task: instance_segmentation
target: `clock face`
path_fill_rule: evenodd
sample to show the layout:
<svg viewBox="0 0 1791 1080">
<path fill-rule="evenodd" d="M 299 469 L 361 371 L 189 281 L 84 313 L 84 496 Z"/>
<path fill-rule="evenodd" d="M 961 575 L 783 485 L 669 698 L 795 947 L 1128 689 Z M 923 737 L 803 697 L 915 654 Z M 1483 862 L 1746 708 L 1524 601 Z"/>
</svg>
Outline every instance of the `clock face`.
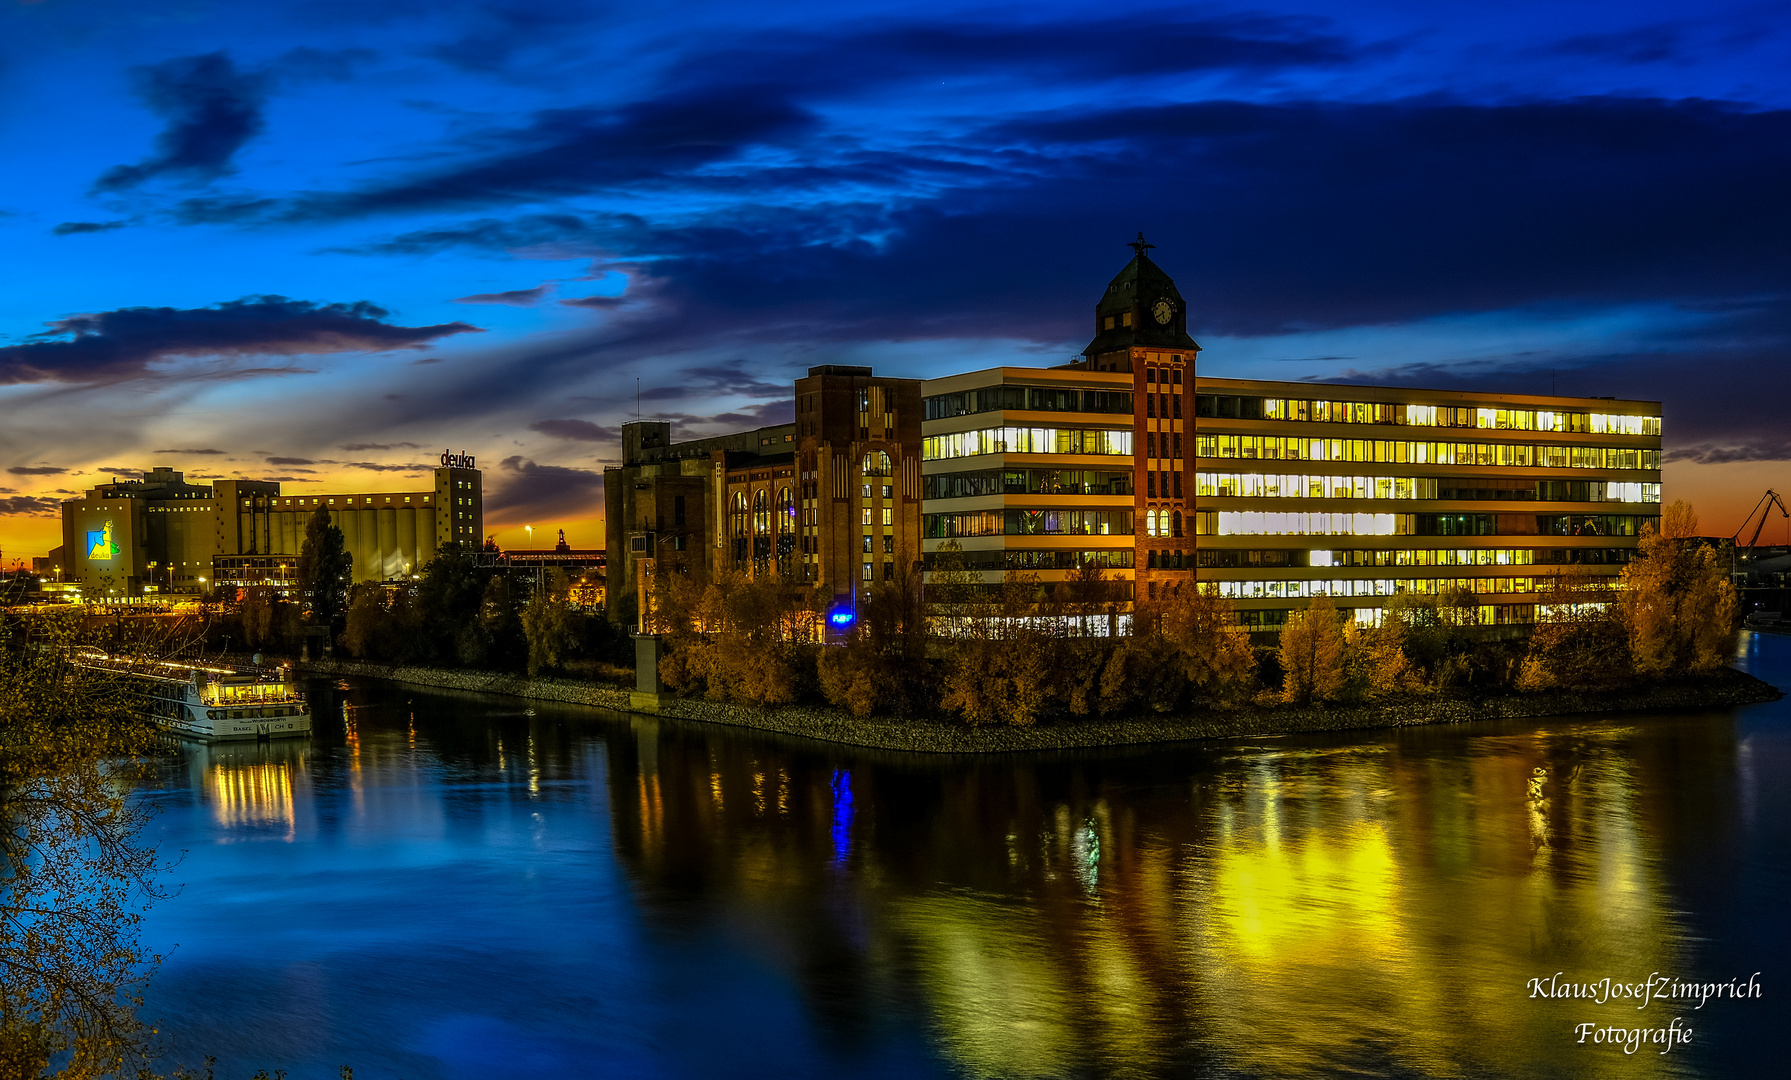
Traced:
<svg viewBox="0 0 1791 1080">
<path fill-rule="evenodd" d="M 1167 325 L 1173 317 L 1173 308 L 1167 300 L 1159 300 L 1152 309 L 1156 322 L 1162 325 Z"/>
</svg>

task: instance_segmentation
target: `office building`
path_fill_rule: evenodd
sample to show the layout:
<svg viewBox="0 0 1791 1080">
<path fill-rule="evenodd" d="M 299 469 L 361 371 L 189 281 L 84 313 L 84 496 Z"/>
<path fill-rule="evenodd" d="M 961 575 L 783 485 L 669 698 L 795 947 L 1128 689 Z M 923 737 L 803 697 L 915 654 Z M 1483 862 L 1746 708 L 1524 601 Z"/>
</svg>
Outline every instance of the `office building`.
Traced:
<svg viewBox="0 0 1791 1080">
<path fill-rule="evenodd" d="M 1191 581 L 1212 582 L 1253 629 L 1274 630 L 1318 594 L 1372 621 L 1392 595 L 1471 594 L 1483 623 L 1527 622 L 1535 617 L 1536 591 L 1565 566 L 1613 576 L 1633 554 L 1642 524 L 1659 518 L 1662 413 L 1658 402 L 1202 378 L 1196 372 L 1199 347 L 1186 332 L 1186 303 L 1139 238 L 1132 259 L 1095 304 L 1095 335 L 1078 361 L 1055 369 L 999 368 L 929 380 L 923 385 L 924 550 L 931 569 L 948 543 L 964 549 L 954 560 L 992 585 L 1013 572 L 1037 574 L 1049 597 L 1082 566 L 1098 567 L 1114 583 L 1116 596 L 1147 600 Z"/>
</svg>

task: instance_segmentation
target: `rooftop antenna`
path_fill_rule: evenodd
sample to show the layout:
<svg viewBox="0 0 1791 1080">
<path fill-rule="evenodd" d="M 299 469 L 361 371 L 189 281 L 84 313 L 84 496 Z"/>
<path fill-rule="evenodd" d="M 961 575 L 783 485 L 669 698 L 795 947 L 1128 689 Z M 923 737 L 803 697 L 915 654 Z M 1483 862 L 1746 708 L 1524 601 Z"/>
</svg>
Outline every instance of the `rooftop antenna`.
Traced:
<svg viewBox="0 0 1791 1080">
<path fill-rule="evenodd" d="M 637 424 L 641 419 L 641 380 L 637 376 Z"/>
</svg>

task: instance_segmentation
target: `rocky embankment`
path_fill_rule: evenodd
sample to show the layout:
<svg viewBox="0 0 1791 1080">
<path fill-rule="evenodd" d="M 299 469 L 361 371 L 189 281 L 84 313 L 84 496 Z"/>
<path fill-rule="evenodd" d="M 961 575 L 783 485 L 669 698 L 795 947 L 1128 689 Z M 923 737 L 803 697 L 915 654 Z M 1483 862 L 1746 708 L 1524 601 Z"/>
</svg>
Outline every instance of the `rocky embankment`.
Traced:
<svg viewBox="0 0 1791 1080">
<path fill-rule="evenodd" d="M 1784 696 L 1777 688 L 1742 672 L 1723 668 L 1708 678 L 1648 686 L 1625 691 L 1576 692 L 1554 691 L 1473 699 L 1415 698 L 1382 704 L 1303 708 L 1292 706 L 1067 721 L 1026 728 L 970 727 L 958 722 L 928 718 L 858 717 L 824 706 L 769 708 L 663 695 L 639 695 L 618 687 L 581 681 L 466 671 L 403 667 L 339 660 L 299 661 L 297 670 L 306 674 L 385 679 L 430 688 L 497 694 L 748 728 L 877 749 L 930 753 L 989 753 L 1121 746 L 1207 739 L 1466 722 L 1490 719 L 1722 708 L 1771 701 Z"/>
</svg>

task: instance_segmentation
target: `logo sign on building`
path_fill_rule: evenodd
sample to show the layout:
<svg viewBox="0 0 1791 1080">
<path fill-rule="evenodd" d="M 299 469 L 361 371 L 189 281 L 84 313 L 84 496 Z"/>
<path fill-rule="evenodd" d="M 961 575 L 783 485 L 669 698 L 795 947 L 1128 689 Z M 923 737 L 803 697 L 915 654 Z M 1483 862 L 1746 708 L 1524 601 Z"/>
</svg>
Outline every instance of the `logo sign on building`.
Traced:
<svg viewBox="0 0 1791 1080">
<path fill-rule="evenodd" d="M 471 469 L 476 468 L 475 457 L 462 451 L 458 456 L 450 450 L 445 450 L 440 458 L 441 467 Z"/>
<path fill-rule="evenodd" d="M 87 532 L 88 557 L 89 561 L 109 561 L 120 553 L 120 548 L 113 536 L 114 524 L 108 519 L 101 530 Z"/>
</svg>

